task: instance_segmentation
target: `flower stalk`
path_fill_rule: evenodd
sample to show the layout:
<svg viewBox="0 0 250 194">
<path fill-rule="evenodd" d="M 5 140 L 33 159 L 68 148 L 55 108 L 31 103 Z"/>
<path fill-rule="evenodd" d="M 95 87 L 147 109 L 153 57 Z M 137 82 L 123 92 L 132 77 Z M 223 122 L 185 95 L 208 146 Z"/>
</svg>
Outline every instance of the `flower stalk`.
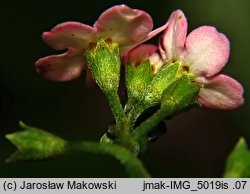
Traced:
<svg viewBox="0 0 250 194">
<path fill-rule="evenodd" d="M 120 102 L 120 99 L 117 93 L 115 92 L 110 93 L 107 97 L 108 97 L 109 104 L 111 108 L 113 114 L 115 118 L 117 125 L 121 125 L 125 123 L 127 119 L 127 118 L 123 110 L 123 108 Z"/>
<path fill-rule="evenodd" d="M 115 144 L 107 144 L 103 143 L 103 144 L 92 142 L 74 142 L 70 144 L 70 149 L 69 153 L 74 152 L 72 153 L 79 152 L 87 152 L 99 154 L 107 154 L 115 158 L 120 161 L 123 166 L 125 167 L 126 171 L 131 178 L 133 177 L 140 178 L 148 178 L 151 176 L 150 175 L 145 168 L 140 160 L 129 151 L 123 147 Z"/>
</svg>

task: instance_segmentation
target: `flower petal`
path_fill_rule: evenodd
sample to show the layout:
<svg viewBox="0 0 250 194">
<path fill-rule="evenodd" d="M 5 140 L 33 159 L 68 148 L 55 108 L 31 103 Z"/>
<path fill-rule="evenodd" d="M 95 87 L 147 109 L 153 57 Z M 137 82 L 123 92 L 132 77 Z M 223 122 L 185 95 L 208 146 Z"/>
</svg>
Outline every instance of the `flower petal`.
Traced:
<svg viewBox="0 0 250 194">
<path fill-rule="evenodd" d="M 146 40 L 142 41 L 144 42 L 150 39 L 158 34 L 166 29 L 168 25 L 168 23 L 164 24 L 163 26 L 159 27 L 156 29 L 155 29 L 148 34 Z"/>
<path fill-rule="evenodd" d="M 62 50 L 67 48 L 72 47 L 76 49 L 83 50 L 83 49 L 88 47 L 89 43 L 91 43 L 94 38 L 95 34 L 95 30 L 94 28 L 84 24 L 76 22 L 66 22 L 61 24 L 60 24 L 55 27 L 50 31 L 48 32 L 44 32 L 42 36 L 45 42 L 53 48 L 57 50 Z"/>
<path fill-rule="evenodd" d="M 186 38 L 187 30 L 187 22 L 186 18 L 184 14 L 181 10 L 175 10 L 171 15 L 167 22 L 166 27 L 167 27 L 159 41 L 159 47 L 161 55 L 164 61 L 170 61 L 178 59 L 181 52 L 183 50 Z"/>
<path fill-rule="evenodd" d="M 230 49 L 230 45 L 227 37 L 223 34 L 218 32 L 214 27 L 207 26 L 203 26 L 196 29 L 189 34 L 186 40 L 186 51 L 183 57 L 184 62 L 190 65 L 191 72 L 199 76 L 203 76 L 208 77 L 212 76 L 219 72 L 225 65 L 228 61 Z"/>
<path fill-rule="evenodd" d="M 153 53 L 149 58 L 149 61 L 151 65 L 153 74 L 157 73 L 158 71 L 162 66 L 164 62 L 163 61 L 161 57 L 158 52 Z"/>
<path fill-rule="evenodd" d="M 221 74 L 207 79 L 205 78 L 196 80 L 199 82 L 205 85 L 204 86 L 201 90 L 200 89 L 198 100 L 205 106 L 210 108 L 225 109 L 223 110 L 230 109 L 234 109 L 240 106 L 244 103 L 243 94 L 243 88 L 239 82 L 228 76 Z"/>
<path fill-rule="evenodd" d="M 149 44 L 142 44 L 134 48 L 128 52 L 124 55 L 123 55 L 122 59 L 124 64 L 131 63 L 135 64 L 135 66 L 137 66 L 143 62 L 149 59 L 150 56 L 158 50 L 157 46 Z"/>
<path fill-rule="evenodd" d="M 81 73 L 84 67 L 85 62 L 82 55 L 74 50 L 74 49 L 70 48 L 66 53 L 59 55 L 54 55 L 46 57 L 39 59 L 36 63 L 36 71 L 40 74 L 47 79 L 55 81 L 67 81 L 72 80 L 80 76 Z"/>
<path fill-rule="evenodd" d="M 98 38 L 111 39 L 115 42 L 118 42 L 122 52 L 125 52 L 122 47 L 126 47 L 130 46 L 135 45 L 140 42 L 147 38 L 147 36 L 153 27 L 153 22 L 151 17 L 145 12 L 140 10 L 132 9 L 127 6 L 123 5 L 114 6 L 103 13 L 101 15 L 94 25 L 100 37 Z"/>
</svg>

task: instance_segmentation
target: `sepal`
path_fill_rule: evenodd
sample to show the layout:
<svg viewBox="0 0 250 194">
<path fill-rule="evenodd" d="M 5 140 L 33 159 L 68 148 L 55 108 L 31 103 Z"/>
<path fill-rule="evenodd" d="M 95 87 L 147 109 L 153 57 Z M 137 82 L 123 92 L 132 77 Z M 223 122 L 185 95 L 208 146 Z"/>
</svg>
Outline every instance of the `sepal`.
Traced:
<svg viewBox="0 0 250 194">
<path fill-rule="evenodd" d="M 197 99 L 199 91 L 200 91 L 201 85 L 195 82 L 192 82 L 192 79 L 190 79 L 189 75 L 185 74 L 184 75 L 170 85 L 164 92 L 161 101 L 161 108 L 163 108 L 174 114 L 184 111 L 190 108 L 196 104 Z"/>
<path fill-rule="evenodd" d="M 179 61 L 170 65 L 166 64 L 162 66 L 158 73 L 154 75 L 152 81 L 149 86 L 148 85 L 146 96 L 145 94 L 144 104 L 148 105 L 150 107 L 158 105 L 161 101 L 162 96 L 164 91 L 178 78 L 178 71 L 180 67 Z"/>
<path fill-rule="evenodd" d="M 145 61 L 137 67 L 136 68 L 133 64 L 129 64 L 127 65 L 126 74 L 126 82 L 128 97 L 128 102 L 126 107 L 126 111 L 130 110 L 132 108 L 129 106 L 134 105 L 141 101 L 144 97 L 148 86 L 152 80 L 151 70 L 149 61 Z"/>
<path fill-rule="evenodd" d="M 178 62 L 171 64 L 165 64 L 161 67 L 159 71 L 151 77 L 149 73 L 149 66 L 148 62 L 145 62 L 136 68 L 134 67 L 128 67 L 127 74 L 128 79 L 127 84 L 128 84 L 127 88 L 131 91 L 128 92 L 130 96 L 128 103 L 126 105 L 125 110 L 128 116 L 129 120 L 129 124 L 132 126 L 140 115 L 147 109 L 155 106 L 160 105 L 163 93 L 174 81 L 178 79 L 179 75 L 179 70 L 181 67 L 180 63 Z M 133 92 L 139 88 L 139 92 Z M 134 100 L 130 100 L 132 95 Z M 145 71 L 144 73 L 143 75 L 143 71 Z M 151 74 L 151 69 L 150 72 Z M 145 82 L 147 83 L 142 83 Z"/>
<path fill-rule="evenodd" d="M 120 77 L 120 60 L 118 44 L 110 42 L 105 42 L 103 39 L 99 40 L 96 46 L 90 50 L 85 50 L 84 54 L 85 56 L 92 76 L 96 82 L 105 94 L 107 95 L 112 92 L 118 90 Z"/>
<path fill-rule="evenodd" d="M 108 136 L 106 132 L 100 139 L 100 143 L 110 143 L 111 144 L 115 142 L 110 138 Z"/>
</svg>

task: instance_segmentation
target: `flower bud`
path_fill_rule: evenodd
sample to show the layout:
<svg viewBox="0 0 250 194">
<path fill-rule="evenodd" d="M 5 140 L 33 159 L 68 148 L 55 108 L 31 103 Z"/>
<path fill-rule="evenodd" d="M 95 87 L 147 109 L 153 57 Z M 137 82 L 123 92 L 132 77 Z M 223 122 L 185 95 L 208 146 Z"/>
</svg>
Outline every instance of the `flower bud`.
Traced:
<svg viewBox="0 0 250 194">
<path fill-rule="evenodd" d="M 27 125 L 22 122 L 20 122 L 20 127 L 24 129 L 25 130 L 20 131 L 10 134 L 6 135 L 6 138 L 13 144 L 17 147 L 17 151 L 9 157 L 6 161 L 7 162 L 12 162 L 26 160 L 32 160 L 45 159 L 65 154 L 67 152 L 68 148 L 68 142 L 61 138 L 48 132 L 42 130 L 37 128 L 33 127 Z"/>
</svg>

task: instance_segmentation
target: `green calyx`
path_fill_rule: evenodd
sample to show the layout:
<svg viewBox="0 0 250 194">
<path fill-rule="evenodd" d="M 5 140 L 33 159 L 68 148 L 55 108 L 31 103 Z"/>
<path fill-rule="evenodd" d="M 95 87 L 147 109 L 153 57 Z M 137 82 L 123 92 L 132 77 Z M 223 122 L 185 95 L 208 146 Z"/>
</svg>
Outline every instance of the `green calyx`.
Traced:
<svg viewBox="0 0 250 194">
<path fill-rule="evenodd" d="M 19 149 L 7 159 L 6 162 L 13 162 L 21 160 L 33 160 L 44 159 L 59 156 L 65 154 L 68 150 L 68 142 L 61 138 L 48 132 L 42 130 L 37 128 L 33 127 L 27 125 L 22 122 L 20 122 L 20 127 L 25 130 L 20 131 L 10 134 L 6 135 L 6 138 Z"/>
<path fill-rule="evenodd" d="M 147 109 L 151 107 L 156 106 L 160 104 L 163 93 L 179 76 L 179 70 L 181 67 L 180 63 L 178 62 L 171 64 L 164 64 L 156 74 L 152 75 L 149 61 L 146 61 L 139 66 L 137 68 L 130 64 L 127 67 L 127 72 L 126 79 L 128 95 L 128 102 L 125 107 L 125 109 L 128 114 L 129 119 L 131 124 L 133 125 L 138 117 Z"/>
<path fill-rule="evenodd" d="M 118 90 L 120 77 L 120 62 L 119 49 L 117 44 L 115 43 L 107 43 L 103 40 L 102 39 L 97 43 L 96 47 L 91 50 L 85 50 L 84 55 L 86 59 L 92 76 L 96 82 L 105 94 Z"/>
<path fill-rule="evenodd" d="M 196 104 L 196 100 L 201 87 L 201 85 L 195 82 L 194 83 L 187 74 L 185 74 L 180 77 L 167 88 L 164 92 L 161 101 L 161 108 L 167 109 L 169 112 L 173 112 L 173 114 L 184 111 Z"/>
<path fill-rule="evenodd" d="M 132 139 L 136 141 L 140 141 L 140 139 L 145 138 L 145 136 L 163 120 L 167 117 L 172 116 L 176 114 L 187 110 L 191 108 L 195 105 L 196 105 L 196 101 L 199 91 L 201 87 L 199 84 L 192 82 L 192 79 L 186 74 L 185 74 L 173 81 L 168 88 L 164 90 L 161 100 L 161 107 L 150 117 L 142 123 L 136 128 L 135 128 L 133 133 L 132 134 Z"/>
<path fill-rule="evenodd" d="M 128 112 L 132 109 L 134 105 L 140 103 L 144 100 L 147 88 L 151 82 L 152 80 L 151 70 L 149 61 L 146 61 L 140 65 L 137 67 L 136 67 L 132 64 L 128 64 L 126 67 L 126 83 L 128 98 L 128 102 L 125 107 L 126 112 Z"/>
<path fill-rule="evenodd" d="M 140 66 L 136 67 L 130 64 L 127 67 L 127 75 L 126 79 L 128 94 L 128 98 L 130 103 L 140 103 L 145 105 L 143 106 L 150 107 L 159 104 L 163 93 L 166 88 L 177 78 L 178 68 L 179 70 L 180 65 L 179 63 L 175 63 L 170 65 L 165 65 L 161 68 L 157 74 L 153 75 L 151 75 L 151 71 L 150 64 L 148 61 L 143 62 Z"/>
<path fill-rule="evenodd" d="M 144 103 L 145 104 L 146 104 L 149 106 L 154 106 L 160 103 L 163 92 L 168 88 L 168 86 L 176 80 L 178 76 L 178 70 L 180 67 L 180 65 L 177 61 L 176 63 L 169 65 L 163 65 L 163 66 L 159 71 L 158 73 L 154 75 L 152 80 L 150 84 L 148 85 L 147 89 L 147 93 L 145 94 Z"/>
</svg>

